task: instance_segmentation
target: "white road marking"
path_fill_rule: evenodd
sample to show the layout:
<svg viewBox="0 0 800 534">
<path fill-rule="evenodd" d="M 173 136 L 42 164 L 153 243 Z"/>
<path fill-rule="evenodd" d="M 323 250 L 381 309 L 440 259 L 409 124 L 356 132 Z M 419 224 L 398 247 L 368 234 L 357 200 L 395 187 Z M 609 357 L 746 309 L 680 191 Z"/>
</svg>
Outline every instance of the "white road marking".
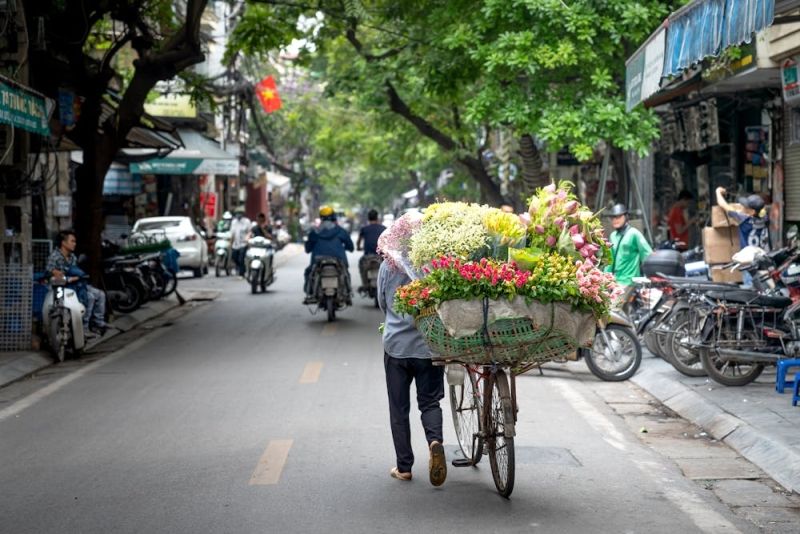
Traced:
<svg viewBox="0 0 800 534">
<path fill-rule="evenodd" d="M 125 347 L 49 384 L 28 396 L 23 398 L 0 411 L 0 422 L 16 415 L 63 388 L 74 381 L 86 375 L 139 349 L 143 346 L 164 334 L 170 329 L 160 328 L 131 343 Z"/>
<path fill-rule="evenodd" d="M 321 372 L 323 366 L 323 362 L 309 362 L 305 367 L 299 381 L 300 384 L 307 384 L 314 383 L 318 382 Z"/>
<path fill-rule="evenodd" d="M 709 508 L 707 503 L 696 493 L 675 488 L 675 482 L 663 465 L 635 454 L 628 455 L 639 470 L 656 482 L 667 498 L 690 518 L 701 531 L 709 533 L 741 533 L 734 525 L 717 512 Z M 620 451 L 631 452 L 629 447 L 635 443 L 616 429 L 612 420 L 593 405 L 568 381 L 559 379 L 549 381 L 587 422 L 591 426 L 598 431 L 606 442 Z"/>
<path fill-rule="evenodd" d="M 273 440 L 269 442 L 265 451 L 259 461 L 249 481 L 249 485 L 274 485 L 278 483 L 294 440 L 289 439 L 287 440 Z"/>
</svg>

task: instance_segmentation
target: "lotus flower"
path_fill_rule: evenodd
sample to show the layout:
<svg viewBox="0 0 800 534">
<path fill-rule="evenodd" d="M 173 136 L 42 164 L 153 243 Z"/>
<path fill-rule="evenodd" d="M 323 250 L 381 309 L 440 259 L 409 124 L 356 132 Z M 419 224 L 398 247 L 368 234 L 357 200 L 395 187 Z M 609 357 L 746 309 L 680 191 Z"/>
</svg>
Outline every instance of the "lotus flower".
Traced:
<svg viewBox="0 0 800 534">
<path fill-rule="evenodd" d="M 547 237 L 545 242 L 548 247 L 555 247 L 557 240 L 557 238 L 551 235 Z"/>
<path fill-rule="evenodd" d="M 543 226 L 541 225 L 535 225 L 534 229 L 537 234 L 544 234 L 545 232 L 545 230 Z"/>
<path fill-rule="evenodd" d="M 565 226 L 566 222 L 563 217 L 557 217 L 554 221 L 555 226 L 556 226 L 561 230 L 563 230 L 564 226 Z"/>
<path fill-rule="evenodd" d="M 575 248 L 579 250 L 585 246 L 585 241 L 583 237 L 580 233 L 578 233 L 571 236 L 573 244 L 575 245 Z"/>
<path fill-rule="evenodd" d="M 520 215 L 519 216 L 521 223 L 527 227 L 531 224 L 531 217 L 530 213 L 524 213 Z"/>
<path fill-rule="evenodd" d="M 553 193 L 556 191 L 556 187 L 555 183 L 551 183 L 551 184 L 543 188 L 543 192 L 544 191 L 548 193 Z"/>
<path fill-rule="evenodd" d="M 568 215 L 573 214 L 578 208 L 579 204 L 577 201 L 573 200 L 568 202 L 564 205 L 564 212 Z"/>
<path fill-rule="evenodd" d="M 573 225 L 569 230 L 570 235 L 574 236 L 580 234 L 580 227 L 577 225 Z"/>
</svg>

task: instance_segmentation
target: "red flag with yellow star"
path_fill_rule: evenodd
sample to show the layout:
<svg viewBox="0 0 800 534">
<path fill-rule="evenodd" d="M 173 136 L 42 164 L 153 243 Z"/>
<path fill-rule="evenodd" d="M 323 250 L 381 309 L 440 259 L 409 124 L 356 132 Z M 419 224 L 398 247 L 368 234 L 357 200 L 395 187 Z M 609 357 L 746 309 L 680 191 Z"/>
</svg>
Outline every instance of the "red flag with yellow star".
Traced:
<svg viewBox="0 0 800 534">
<path fill-rule="evenodd" d="M 265 112 L 270 113 L 277 111 L 283 106 L 278 93 L 275 81 L 272 76 L 267 76 L 258 83 L 255 88 L 258 97 Z"/>
</svg>

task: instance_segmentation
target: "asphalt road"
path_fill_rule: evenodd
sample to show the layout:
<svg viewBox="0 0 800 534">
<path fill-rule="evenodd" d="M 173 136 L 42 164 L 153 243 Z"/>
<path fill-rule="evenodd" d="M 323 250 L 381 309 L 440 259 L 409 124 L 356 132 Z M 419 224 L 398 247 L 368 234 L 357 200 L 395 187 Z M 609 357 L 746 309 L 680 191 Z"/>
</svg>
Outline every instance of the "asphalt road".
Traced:
<svg viewBox="0 0 800 534">
<path fill-rule="evenodd" d="M 267 294 L 251 295 L 245 282 L 233 278 L 180 281 L 191 287 L 220 289 L 223 293 L 216 301 L 172 314 L 168 327 L 141 330 L 116 352 L 66 366 L 52 376 L 14 385 L 0 405 L 0 533 L 283 533 L 470 532 L 623 533 L 758 532 L 702 487 L 683 476 L 675 463 L 647 446 L 607 403 L 609 396 L 630 397 L 630 384 L 599 384 L 577 361 L 578 372 L 552 371 L 518 378 L 519 407 L 516 485 L 510 501 L 496 495 L 487 459 L 476 468 L 450 468 L 445 485 L 434 489 L 427 480 L 427 451 L 415 407 L 412 416 L 417 459 L 412 483 L 389 478 L 394 456 L 390 434 L 379 332 L 380 312 L 361 296 L 331 324 L 301 305 L 302 270 L 308 259 L 283 253 L 278 278 Z M 444 404 L 447 455 L 454 457 L 455 438 L 448 404 Z"/>
</svg>

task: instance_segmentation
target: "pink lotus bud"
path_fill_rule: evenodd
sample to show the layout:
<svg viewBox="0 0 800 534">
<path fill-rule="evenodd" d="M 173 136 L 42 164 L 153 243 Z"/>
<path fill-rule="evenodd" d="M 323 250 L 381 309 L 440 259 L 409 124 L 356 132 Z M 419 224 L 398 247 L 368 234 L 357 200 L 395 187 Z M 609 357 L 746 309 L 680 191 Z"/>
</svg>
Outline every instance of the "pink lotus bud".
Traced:
<svg viewBox="0 0 800 534">
<path fill-rule="evenodd" d="M 580 234 L 580 229 L 578 225 L 573 225 L 569 230 L 570 235 L 575 236 L 575 235 Z"/>
<path fill-rule="evenodd" d="M 529 213 L 524 213 L 520 215 L 519 216 L 520 220 L 523 225 L 528 226 L 531 224 L 531 217 Z"/>
<path fill-rule="evenodd" d="M 536 225 L 534 228 L 534 229 L 537 234 L 544 234 L 545 232 L 545 230 L 543 226 L 541 225 Z"/>
<path fill-rule="evenodd" d="M 539 198 L 534 196 L 531 200 L 529 207 L 529 213 L 533 213 L 537 212 L 540 206 L 540 202 Z"/>
<path fill-rule="evenodd" d="M 557 196 L 557 199 L 562 201 L 567 199 L 568 196 L 566 191 L 563 190 L 559 190 L 556 196 Z"/>
<path fill-rule="evenodd" d="M 543 188 L 544 191 L 548 193 L 553 193 L 556 191 L 556 187 L 554 183 L 551 183 L 551 184 Z"/>
<path fill-rule="evenodd" d="M 567 215 L 574 213 L 577 209 L 579 205 L 577 201 L 573 200 L 568 202 L 564 205 L 564 210 Z"/>
<path fill-rule="evenodd" d="M 573 234 L 572 236 L 572 240 L 574 244 L 576 249 L 580 249 L 584 247 L 585 243 L 584 239 L 582 235 L 578 233 L 579 234 Z"/>
<path fill-rule="evenodd" d="M 546 245 L 549 247 L 554 247 L 556 244 L 557 243 L 557 239 L 553 236 L 548 236 L 546 239 Z"/>
<path fill-rule="evenodd" d="M 563 230 L 564 227 L 566 222 L 565 221 L 563 217 L 557 217 L 554 221 L 554 223 L 558 228 Z"/>
</svg>

